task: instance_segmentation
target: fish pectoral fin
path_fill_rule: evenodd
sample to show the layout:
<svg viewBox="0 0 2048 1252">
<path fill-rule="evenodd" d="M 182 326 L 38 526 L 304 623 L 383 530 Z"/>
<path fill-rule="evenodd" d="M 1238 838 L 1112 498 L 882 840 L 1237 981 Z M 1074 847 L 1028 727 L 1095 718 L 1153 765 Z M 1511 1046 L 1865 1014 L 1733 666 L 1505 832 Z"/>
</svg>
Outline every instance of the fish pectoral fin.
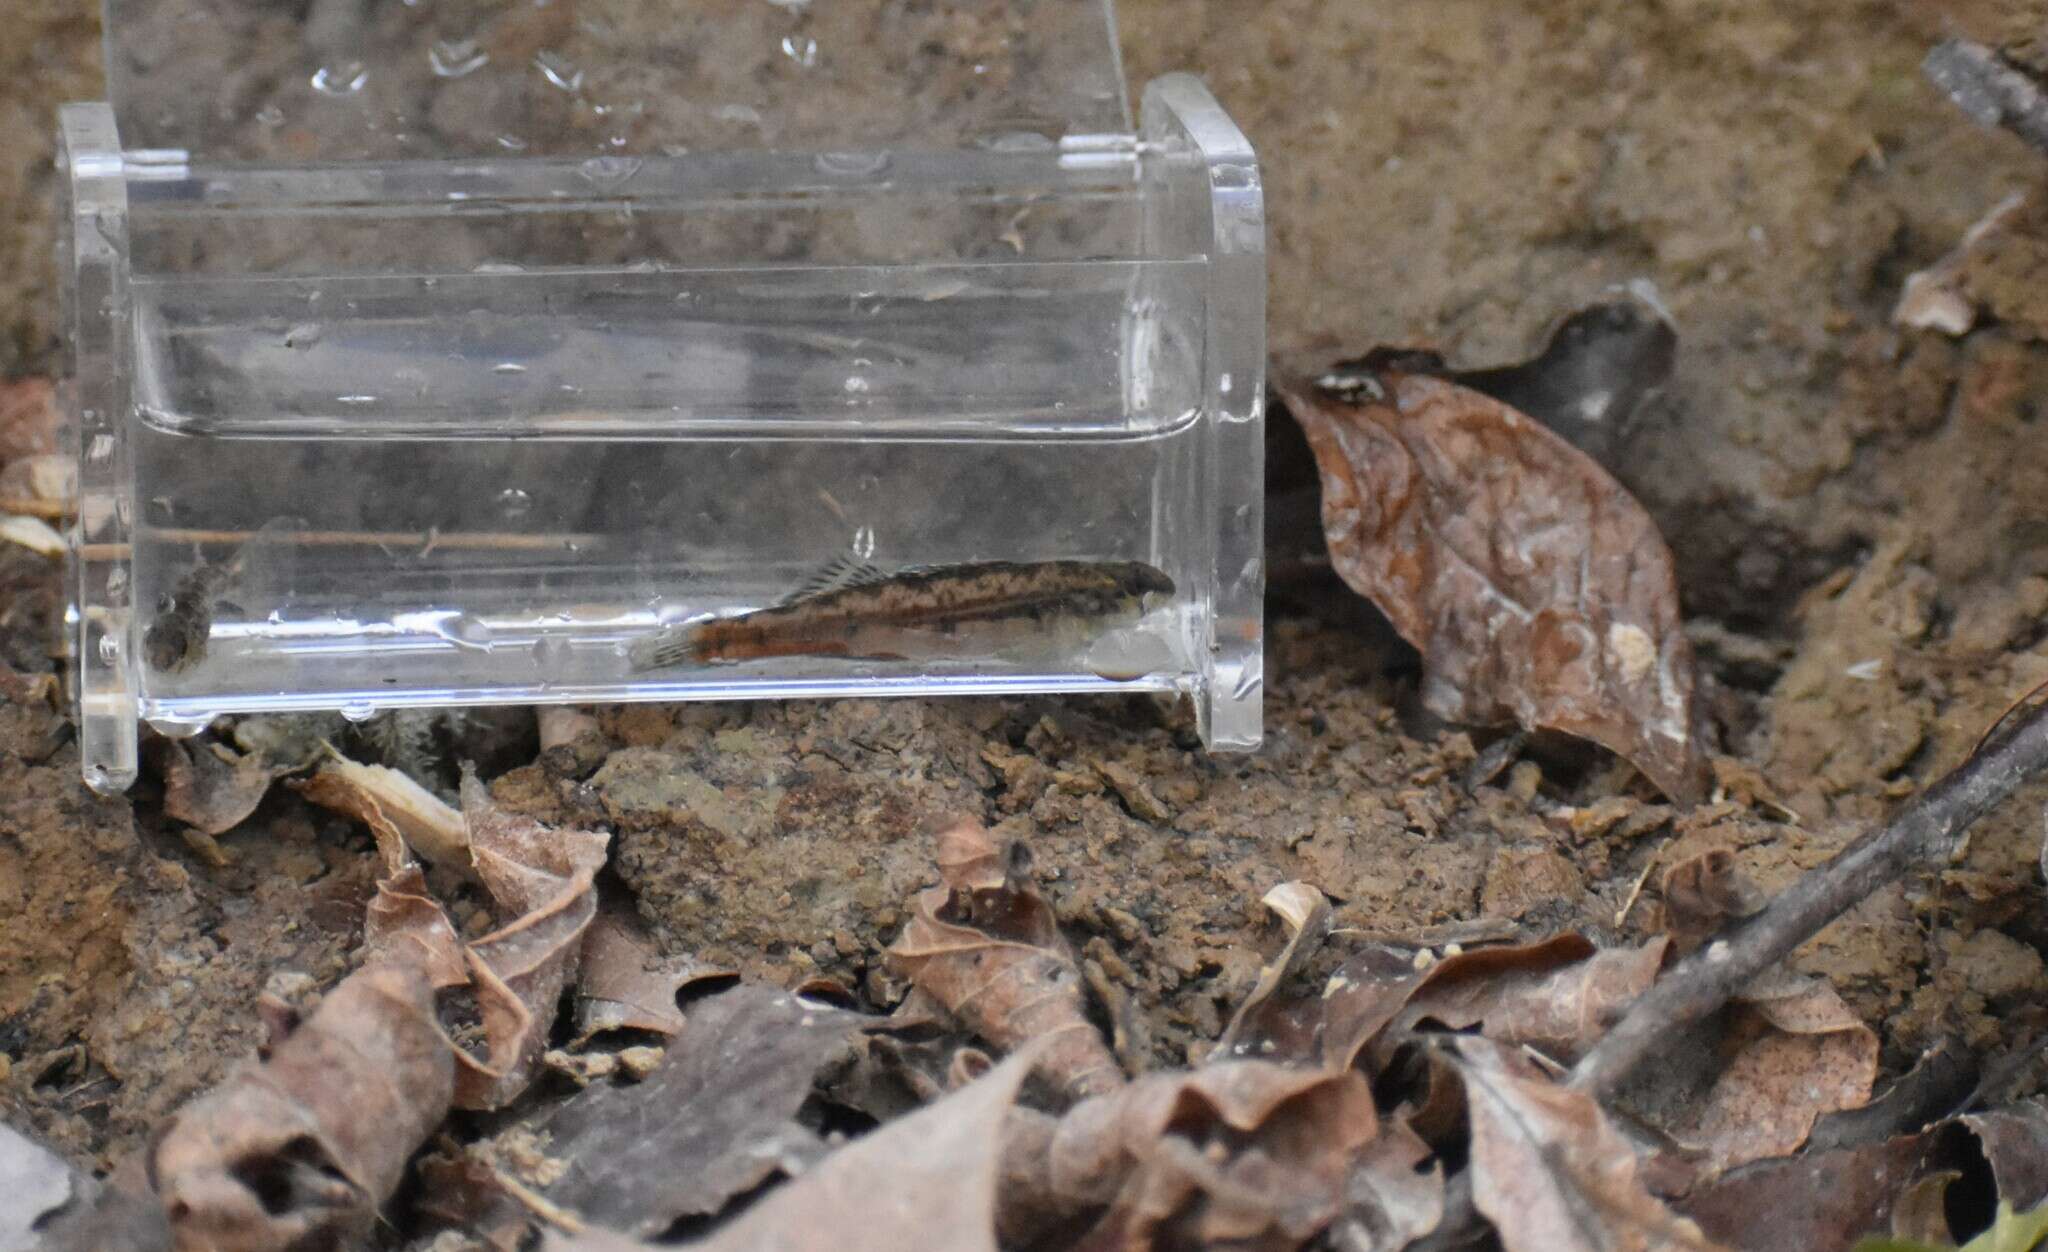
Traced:
<svg viewBox="0 0 2048 1252">
<path fill-rule="evenodd" d="M 894 575 L 849 555 L 841 555 L 821 567 L 807 578 L 779 604 L 789 605 L 822 595 L 855 587 L 868 586 L 888 581 Z"/>
</svg>

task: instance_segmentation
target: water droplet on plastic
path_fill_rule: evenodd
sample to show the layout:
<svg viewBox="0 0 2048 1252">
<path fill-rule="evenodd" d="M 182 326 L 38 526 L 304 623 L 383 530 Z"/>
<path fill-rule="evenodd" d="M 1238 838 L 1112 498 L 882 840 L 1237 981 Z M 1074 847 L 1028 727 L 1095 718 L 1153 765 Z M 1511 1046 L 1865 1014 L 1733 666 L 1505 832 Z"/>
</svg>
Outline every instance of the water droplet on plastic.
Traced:
<svg viewBox="0 0 2048 1252">
<path fill-rule="evenodd" d="M 464 613 L 450 618 L 442 625 L 440 633 L 452 642 L 464 646 L 488 649 L 494 641 L 494 634 L 488 623 L 474 616 Z"/>
<path fill-rule="evenodd" d="M 120 642 L 117 636 L 110 634 L 102 634 L 98 640 L 98 654 L 101 662 L 111 665 L 119 664 L 121 652 Z"/>
<path fill-rule="evenodd" d="M 643 163 L 640 158 L 627 156 L 598 156 L 584 161 L 579 168 L 582 177 L 593 184 L 602 187 L 613 187 L 624 183 L 639 171 Z"/>
<path fill-rule="evenodd" d="M 376 710 L 374 706 L 367 703 L 350 703 L 342 706 L 339 711 L 342 717 L 352 723 L 358 724 L 368 721 L 376 715 Z"/>
<path fill-rule="evenodd" d="M 496 136 L 496 143 L 502 148 L 509 151 L 524 151 L 528 146 L 527 141 L 519 136 L 508 134 Z"/>
<path fill-rule="evenodd" d="M 500 513 L 508 519 L 521 517 L 530 512 L 533 502 L 530 493 L 518 487 L 507 487 L 499 493 L 496 499 Z"/>
<path fill-rule="evenodd" d="M 147 723 L 152 730 L 167 738 L 176 739 L 189 739 L 203 732 L 210 723 L 211 718 L 203 718 L 195 720 L 180 718 L 151 718 Z"/>
<path fill-rule="evenodd" d="M 488 54 L 482 50 L 474 39 L 438 40 L 429 49 L 429 61 L 434 73 L 442 78 L 460 78 L 483 67 L 489 60 Z"/>
<path fill-rule="evenodd" d="M 549 83 L 562 90 L 572 92 L 579 91 L 584 81 L 584 71 L 565 57 L 552 51 L 544 50 L 536 55 L 534 64 L 539 68 Z"/>
<path fill-rule="evenodd" d="M 781 40 L 781 48 L 785 56 L 802 68 L 811 68 L 816 64 L 819 50 L 817 41 L 807 36 L 790 35 Z"/>
<path fill-rule="evenodd" d="M 363 406 L 377 403 L 378 397 L 373 394 L 349 394 L 336 397 L 337 402 L 345 405 L 356 406 Z"/>
<path fill-rule="evenodd" d="M 110 434 L 95 434 L 87 451 L 87 460 L 95 462 L 101 462 L 111 459 L 117 446 L 114 437 Z"/>
<path fill-rule="evenodd" d="M 502 362 L 493 366 L 493 373 L 500 375 L 521 375 L 527 372 L 527 366 L 516 362 Z"/>
<path fill-rule="evenodd" d="M 879 292 L 864 291 L 854 294 L 853 303 L 855 311 L 868 316 L 879 314 L 887 305 L 887 297 Z"/>
<path fill-rule="evenodd" d="M 354 95 L 366 85 L 369 75 L 368 68 L 358 61 L 352 61 L 332 66 L 323 65 L 315 71 L 310 81 L 314 90 L 326 95 L 340 97 Z"/>
<path fill-rule="evenodd" d="M 815 159 L 816 166 L 823 173 L 843 177 L 870 177 L 878 175 L 887 169 L 891 162 L 891 155 L 885 151 L 867 152 L 828 152 L 819 154 Z"/>
<path fill-rule="evenodd" d="M 290 327 L 284 337 L 284 345 L 288 348 L 304 351 L 319 343 L 324 330 L 318 323 L 304 323 Z"/>
<path fill-rule="evenodd" d="M 864 525 L 856 529 L 853 539 L 852 548 L 854 556 L 863 561 L 873 558 L 876 546 L 876 535 L 873 527 Z"/>
<path fill-rule="evenodd" d="M 283 110 L 274 103 L 263 107 L 254 115 L 257 122 L 266 127 L 273 128 L 281 125 L 286 121 L 286 116 Z"/>
<path fill-rule="evenodd" d="M 865 377 L 855 375 L 847 378 L 843 385 L 845 391 L 849 394 L 865 394 L 870 391 L 871 385 Z"/>
<path fill-rule="evenodd" d="M 720 106 L 712 112 L 715 119 L 722 121 L 759 126 L 763 119 L 758 110 L 743 104 L 733 103 Z"/>
</svg>

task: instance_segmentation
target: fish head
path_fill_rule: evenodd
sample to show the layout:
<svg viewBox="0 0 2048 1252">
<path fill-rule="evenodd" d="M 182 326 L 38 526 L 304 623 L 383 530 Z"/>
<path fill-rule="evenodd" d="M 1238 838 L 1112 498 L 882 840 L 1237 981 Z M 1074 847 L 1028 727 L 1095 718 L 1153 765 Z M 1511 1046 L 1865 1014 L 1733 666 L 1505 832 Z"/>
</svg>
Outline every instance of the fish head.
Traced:
<svg viewBox="0 0 2048 1252">
<path fill-rule="evenodd" d="M 1120 591 L 1141 603 L 1149 596 L 1171 597 L 1176 589 L 1174 581 L 1163 571 L 1148 563 L 1132 561 L 1123 563 L 1118 567 L 1117 580 Z"/>
</svg>

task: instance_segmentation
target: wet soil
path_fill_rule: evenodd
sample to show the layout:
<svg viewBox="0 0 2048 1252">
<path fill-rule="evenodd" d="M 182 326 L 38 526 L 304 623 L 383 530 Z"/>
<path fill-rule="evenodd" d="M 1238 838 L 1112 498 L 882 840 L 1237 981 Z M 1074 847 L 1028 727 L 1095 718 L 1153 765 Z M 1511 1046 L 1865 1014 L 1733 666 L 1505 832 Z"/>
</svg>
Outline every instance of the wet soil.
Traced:
<svg viewBox="0 0 2048 1252">
<path fill-rule="evenodd" d="M 984 700 L 619 709 L 601 715 L 610 755 L 574 769 L 522 766 L 497 780 L 500 800 L 541 814 L 598 818 L 618 832 L 615 868 L 666 945 L 782 981 L 828 976 L 879 1008 L 899 994 L 877 959 L 930 874 L 930 824 L 964 809 L 1027 838 L 1128 1065 L 1177 1064 L 1215 1035 L 1278 937 L 1258 898 L 1278 881 L 1306 878 L 1337 899 L 1340 928 L 1430 940 L 1579 928 L 1602 940 L 1654 927 L 1653 869 L 1721 845 L 1765 891 L 1819 862 L 1964 756 L 2008 701 L 2048 677 L 2048 445 L 2036 422 L 2048 397 L 2048 317 L 2027 300 L 2025 248 L 1993 263 L 1983 288 L 1998 312 L 1962 339 L 1888 324 L 1900 284 L 2015 190 L 2042 194 L 2048 163 L 2009 137 L 1975 129 L 1919 78 L 1918 59 L 1948 29 L 1996 38 L 2048 25 L 2040 5 L 1772 0 L 1375 5 L 1293 0 L 1124 0 L 1124 40 L 1134 82 L 1177 67 L 1202 71 L 1260 147 L 1272 204 L 1273 347 L 1297 362 L 1392 342 L 1429 344 L 1467 367 L 1526 357 L 1557 317 L 1632 279 L 1651 282 L 1682 330 L 1677 377 L 1610 456 L 1671 538 L 1724 744 L 1719 800 L 1675 813 L 1611 758 L 1543 742 L 1481 782 L 1472 767 L 1491 736 L 1437 725 L 1418 710 L 1414 654 L 1314 563 L 1279 565 L 1270 605 L 1266 747 L 1246 759 L 1202 754 L 1185 711 L 1150 701 Z M 9 688 L 0 721 L 0 1114 L 104 1165 L 255 1043 L 255 996 L 283 971 L 327 984 L 353 959 L 372 860 L 362 832 L 279 791 L 222 843 L 232 862 L 218 868 L 171 829 L 149 784 L 124 801 L 88 796 L 63 722 L 35 691 Z M 1881 892 L 1802 951 L 1882 1033 L 1893 1070 L 1944 1036 L 1992 1052 L 2031 1037 L 2047 985 L 2038 792 L 1980 824 L 1958 866 Z M 0 159 L 1 373 L 50 368 L 46 124 L 52 100 L 91 94 L 94 30 L 77 5 L 25 4 L 1 58 L 0 133 L 29 137 Z M 0 548 L 0 656 L 24 674 L 47 669 L 57 572 L 23 549 Z M 1292 430 L 1275 414 L 1275 500 L 1311 482 Z M 1300 527 L 1276 508 L 1275 547 L 1301 552 Z M 2036 209 L 2021 234 L 2048 248 L 2048 223 Z"/>
</svg>

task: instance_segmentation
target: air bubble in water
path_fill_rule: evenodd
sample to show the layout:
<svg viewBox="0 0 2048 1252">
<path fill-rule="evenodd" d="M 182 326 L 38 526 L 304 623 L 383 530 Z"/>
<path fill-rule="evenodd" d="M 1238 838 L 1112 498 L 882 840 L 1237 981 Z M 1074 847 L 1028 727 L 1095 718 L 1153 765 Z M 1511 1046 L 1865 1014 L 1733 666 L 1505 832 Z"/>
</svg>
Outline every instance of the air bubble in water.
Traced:
<svg viewBox="0 0 2048 1252">
<path fill-rule="evenodd" d="M 566 58 L 555 52 L 544 50 L 536 55 L 534 63 L 552 85 L 565 91 L 574 92 L 580 90 L 584 80 L 584 71 Z"/>
<path fill-rule="evenodd" d="M 496 143 L 502 148 L 509 151 L 522 151 L 527 148 L 528 144 L 526 140 L 518 136 L 510 134 L 502 134 L 496 137 Z"/>
<path fill-rule="evenodd" d="M 339 97 L 354 95 L 364 87 L 369 77 L 369 71 L 361 62 L 352 61 L 331 66 L 322 65 L 311 77 L 311 85 L 318 93 Z"/>
<path fill-rule="evenodd" d="M 864 562 L 873 558 L 876 546 L 876 535 L 873 527 L 864 525 L 856 529 L 853 539 L 852 548 L 854 556 Z"/>
<path fill-rule="evenodd" d="M 500 375 L 521 375 L 527 373 L 527 367 L 519 362 L 500 362 L 493 367 L 493 372 Z"/>
<path fill-rule="evenodd" d="M 319 343 L 324 330 L 318 323 L 305 323 L 292 326 L 286 331 L 283 344 L 288 348 L 304 351 Z"/>
<path fill-rule="evenodd" d="M 855 375 L 847 378 L 843 385 L 845 391 L 851 395 L 867 394 L 870 390 L 872 384 L 863 376 Z"/>
<path fill-rule="evenodd" d="M 360 724 L 369 720 L 377 714 L 374 706 L 367 703 L 350 703 L 342 706 L 339 711 L 342 717 L 352 723 Z"/>
<path fill-rule="evenodd" d="M 273 128 L 283 124 L 286 119 L 284 111 L 274 103 L 263 107 L 254 115 L 257 122 L 263 126 Z"/>
<path fill-rule="evenodd" d="M 488 54 L 482 50 L 474 39 L 437 40 L 429 49 L 429 61 L 434 73 L 442 78 L 460 78 L 483 67 L 489 60 Z"/>
<path fill-rule="evenodd" d="M 819 50 L 817 40 L 806 36 L 789 35 L 781 41 L 781 48 L 785 56 L 802 68 L 811 68 L 816 64 Z"/>
<path fill-rule="evenodd" d="M 526 515 L 531 510 L 533 501 L 530 493 L 518 487 L 507 487 L 498 494 L 497 503 L 500 513 L 508 519 L 515 519 Z"/>
</svg>

